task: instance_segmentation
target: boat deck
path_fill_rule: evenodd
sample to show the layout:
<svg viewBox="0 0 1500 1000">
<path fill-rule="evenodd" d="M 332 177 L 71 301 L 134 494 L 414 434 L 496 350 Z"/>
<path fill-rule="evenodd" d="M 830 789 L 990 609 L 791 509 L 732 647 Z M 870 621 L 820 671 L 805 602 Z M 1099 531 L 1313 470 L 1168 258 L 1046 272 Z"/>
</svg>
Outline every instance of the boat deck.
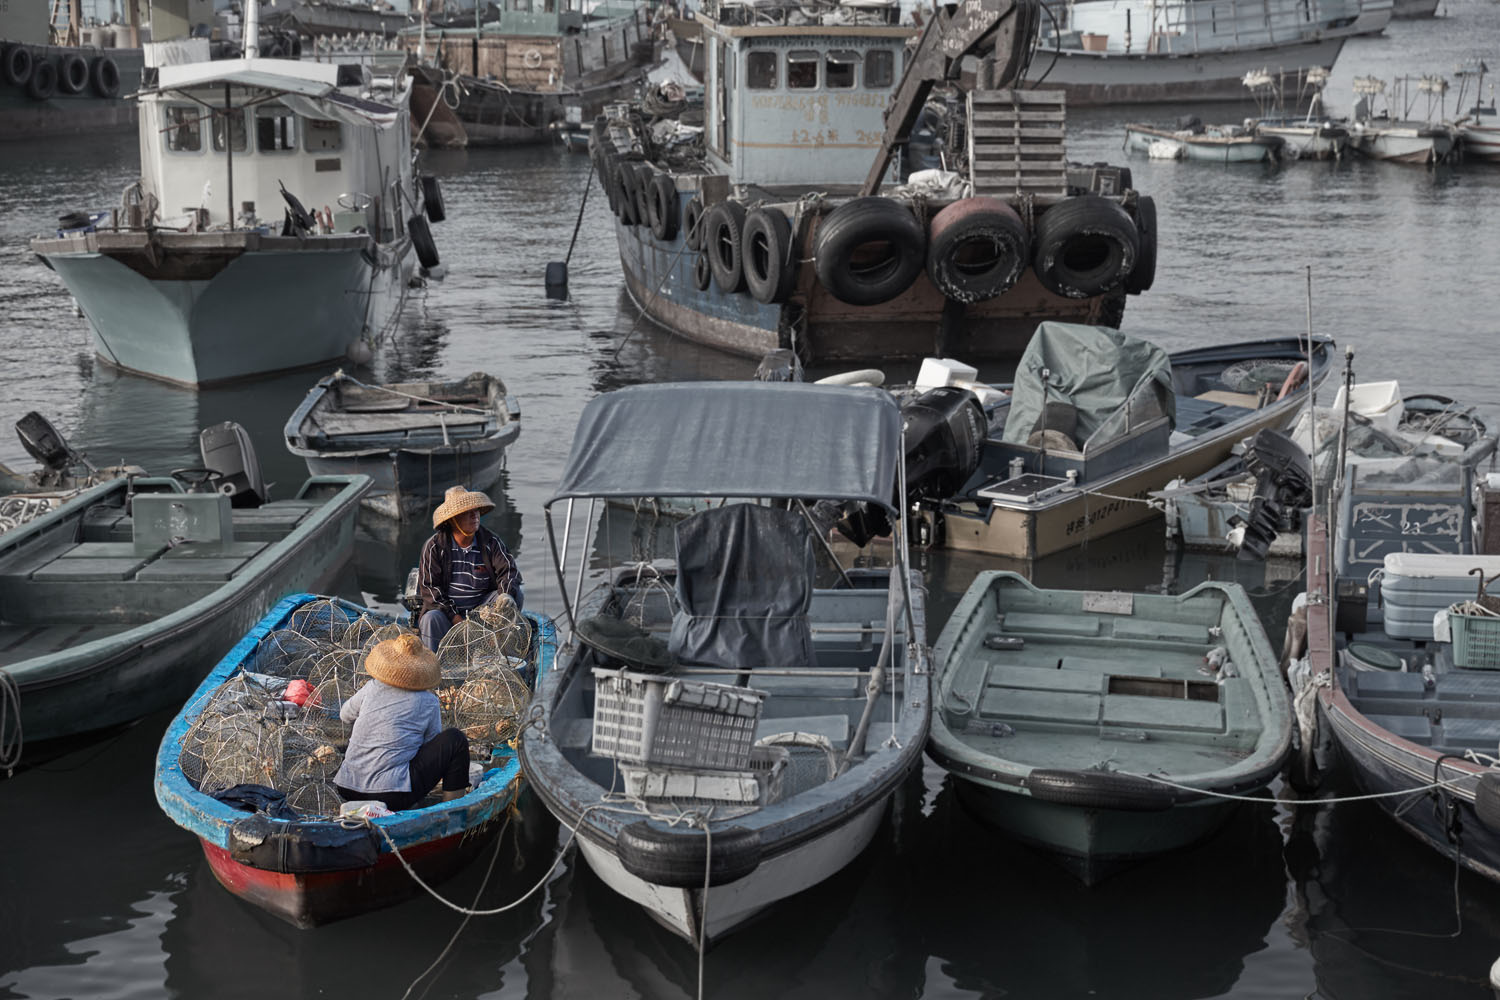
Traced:
<svg viewBox="0 0 1500 1000">
<path fill-rule="evenodd" d="M 1450 649 L 1445 649 L 1434 659 L 1435 684 L 1429 689 L 1418 667 L 1410 671 L 1388 670 L 1349 670 L 1342 680 L 1351 703 L 1372 723 L 1407 741 L 1445 753 L 1461 756 L 1471 749 L 1492 755 L 1500 741 L 1500 671 L 1452 667 Z M 1411 644 L 1390 645 L 1391 651 L 1410 660 L 1416 648 Z"/>
</svg>

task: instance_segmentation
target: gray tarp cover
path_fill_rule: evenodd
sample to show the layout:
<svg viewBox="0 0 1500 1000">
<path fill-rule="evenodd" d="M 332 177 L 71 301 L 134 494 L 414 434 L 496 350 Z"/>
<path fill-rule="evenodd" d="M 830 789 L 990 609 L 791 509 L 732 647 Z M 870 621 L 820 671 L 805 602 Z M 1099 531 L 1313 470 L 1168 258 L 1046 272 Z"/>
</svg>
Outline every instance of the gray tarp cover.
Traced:
<svg viewBox="0 0 1500 1000">
<path fill-rule="evenodd" d="M 1161 347 L 1110 328 L 1050 322 L 1039 324 L 1017 367 L 1009 413 L 1002 436 L 1004 441 L 1024 444 L 1042 420 L 1044 401 L 1042 369 L 1049 369 L 1045 399 L 1047 403 L 1069 402 L 1077 411 L 1077 428 L 1070 435 L 1081 447 L 1103 429 L 1093 442 L 1096 446 L 1125 432 L 1127 424 L 1164 414 L 1176 422 L 1169 357 Z"/>
<path fill-rule="evenodd" d="M 717 497 L 802 498 L 870 501 L 890 510 L 901 452 L 901 417 L 895 399 L 884 389 L 803 384 L 726 381 L 635 386 L 597 396 L 584 407 L 566 468 L 550 503 L 571 497 Z"/>
</svg>

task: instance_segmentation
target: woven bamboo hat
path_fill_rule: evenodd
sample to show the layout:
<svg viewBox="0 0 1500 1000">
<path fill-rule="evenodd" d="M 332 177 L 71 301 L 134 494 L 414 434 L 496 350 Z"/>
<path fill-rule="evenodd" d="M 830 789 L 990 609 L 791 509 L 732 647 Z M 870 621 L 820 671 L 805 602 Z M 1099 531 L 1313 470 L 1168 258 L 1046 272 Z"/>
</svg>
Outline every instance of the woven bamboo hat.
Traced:
<svg viewBox="0 0 1500 1000">
<path fill-rule="evenodd" d="M 460 485 L 446 489 L 443 502 L 433 512 L 433 529 L 456 516 L 471 510 L 479 509 L 482 514 L 494 510 L 495 506 L 485 493 L 477 491 L 470 491 Z"/>
<path fill-rule="evenodd" d="M 437 686 L 441 679 L 439 662 L 435 654 L 426 648 L 417 634 L 404 634 L 399 637 L 382 641 L 372 648 L 365 662 L 365 669 L 374 678 L 393 687 L 416 691 L 428 690 Z"/>
</svg>

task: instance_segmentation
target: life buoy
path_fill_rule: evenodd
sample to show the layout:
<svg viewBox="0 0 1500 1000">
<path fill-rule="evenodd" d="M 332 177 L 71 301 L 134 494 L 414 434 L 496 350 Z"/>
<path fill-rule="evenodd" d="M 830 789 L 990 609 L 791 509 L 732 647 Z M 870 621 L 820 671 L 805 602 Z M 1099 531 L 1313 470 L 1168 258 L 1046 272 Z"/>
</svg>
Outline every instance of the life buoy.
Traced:
<svg viewBox="0 0 1500 1000">
<path fill-rule="evenodd" d="M 983 301 L 999 296 L 1015 285 L 1031 259 L 1030 245 L 1025 223 L 1011 206 L 995 198 L 972 197 L 956 201 L 939 211 L 930 224 L 927 270 L 930 280 L 947 299 L 966 304 Z"/>
<path fill-rule="evenodd" d="M 637 225 L 650 227 L 650 204 L 652 187 L 656 173 L 650 165 L 645 163 L 638 163 L 633 168 L 635 174 L 634 183 L 634 214 Z"/>
<path fill-rule="evenodd" d="M 1118 204 L 1102 196 L 1087 194 L 1066 199 L 1042 212 L 1036 226 L 1034 269 L 1043 285 L 1056 294 L 1073 299 L 1089 298 L 1118 288 L 1135 267 L 1139 246 L 1139 238 L 1134 222 Z"/>
<path fill-rule="evenodd" d="M 676 239 L 679 228 L 680 209 L 677 188 L 671 176 L 665 172 L 656 174 L 652 179 L 648 191 L 648 214 L 653 235 L 659 240 L 668 241 Z"/>
<path fill-rule="evenodd" d="M 526 68 L 535 69 L 541 66 L 543 59 L 542 53 L 536 48 L 532 48 L 523 53 L 522 60 Z"/>
<path fill-rule="evenodd" d="M 96 57 L 91 68 L 90 77 L 93 90 L 100 98 L 113 99 L 119 95 L 121 87 L 121 76 L 117 65 L 110 55 Z"/>
<path fill-rule="evenodd" d="M 1044 801 L 1085 808 L 1131 811 L 1161 811 L 1174 805 L 1177 797 L 1173 790 L 1147 779 L 1110 772 L 1054 769 L 1035 769 L 1026 777 L 1025 786 L 1033 798 Z"/>
<path fill-rule="evenodd" d="M 446 217 L 445 205 L 438 179 L 434 175 L 424 174 L 419 177 L 423 198 L 423 206 L 425 214 L 430 222 L 437 223 L 444 221 Z"/>
<path fill-rule="evenodd" d="M 704 219 L 703 250 L 710 264 L 716 286 L 725 293 L 737 293 L 745 287 L 742 250 L 743 230 L 746 213 L 744 206 L 734 201 L 726 200 L 709 209 Z"/>
<path fill-rule="evenodd" d="M 1154 282 L 1157 260 L 1157 214 L 1154 199 L 1149 196 L 1141 196 L 1137 201 L 1135 222 L 1139 237 L 1139 250 L 1134 267 L 1124 282 L 1124 290 L 1130 294 L 1139 294 L 1151 288 Z"/>
<path fill-rule="evenodd" d="M 80 55 L 74 52 L 67 52 L 60 55 L 58 73 L 58 89 L 65 94 L 78 94 L 88 87 L 90 79 L 88 62 Z"/>
<path fill-rule="evenodd" d="M 35 63 L 31 50 L 25 45 L 15 44 L 6 48 L 0 64 L 0 73 L 8 84 L 15 86 L 25 86 L 29 81 L 33 72 Z"/>
<path fill-rule="evenodd" d="M 56 67 L 50 60 L 41 59 L 35 62 L 27 88 L 28 95 L 35 100 L 45 100 L 54 96 L 56 92 L 58 75 Z"/>
<path fill-rule="evenodd" d="M 1288 373 L 1277 395 L 1278 400 L 1284 399 L 1299 385 L 1304 381 L 1307 374 L 1307 363 L 1299 360 Z"/>
<path fill-rule="evenodd" d="M 427 219 L 420 214 L 413 214 L 408 221 L 408 231 L 419 262 L 424 268 L 431 269 L 439 265 L 440 259 Z"/>
<path fill-rule="evenodd" d="M 861 196 L 836 207 L 819 226 L 814 247 L 815 267 L 821 284 L 838 300 L 851 305 L 875 305 L 889 301 L 908 289 L 926 264 L 927 231 L 908 208 L 893 199 Z"/>
<path fill-rule="evenodd" d="M 684 230 L 684 240 L 689 250 L 699 250 L 702 246 L 702 232 L 704 212 L 704 205 L 700 195 L 694 195 L 686 204 L 682 220 L 682 226 Z"/>
<path fill-rule="evenodd" d="M 694 255 L 692 268 L 692 284 L 697 291 L 707 291 L 713 279 L 712 268 L 707 253 L 701 250 Z"/>
<path fill-rule="evenodd" d="M 786 216 L 778 209 L 761 207 L 749 213 L 743 226 L 741 244 L 742 267 L 749 292 L 757 301 L 768 304 L 785 302 L 790 296 L 795 284 L 795 260 L 792 251 L 792 233 Z"/>
<path fill-rule="evenodd" d="M 662 830 L 641 819 L 623 827 L 616 836 L 616 847 L 622 867 L 636 877 L 653 884 L 678 888 L 703 887 L 706 872 L 709 886 L 724 885 L 749 875 L 759 866 L 761 843 L 758 831 L 737 827 L 714 830 L 711 839 L 704 833 L 685 829 Z"/>
</svg>

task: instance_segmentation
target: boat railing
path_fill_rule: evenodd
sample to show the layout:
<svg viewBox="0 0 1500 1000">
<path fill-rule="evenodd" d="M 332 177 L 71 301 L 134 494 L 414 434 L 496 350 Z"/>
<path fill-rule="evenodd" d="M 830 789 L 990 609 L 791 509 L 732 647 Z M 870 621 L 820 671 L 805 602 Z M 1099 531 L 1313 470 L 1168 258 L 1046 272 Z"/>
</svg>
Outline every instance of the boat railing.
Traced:
<svg viewBox="0 0 1500 1000">
<path fill-rule="evenodd" d="M 1360 0 L 1270 0 L 1264 3 L 1247 0 L 1230 0 L 1212 3 L 1154 3 L 1117 5 L 1112 3 L 1107 8 L 1111 26 L 1117 25 L 1125 53 L 1185 53 L 1235 49 L 1253 45 L 1276 44 L 1318 37 L 1324 29 L 1352 21 L 1360 12 Z M 1056 23 L 1060 28 L 1092 33 L 1104 25 L 1103 19 L 1078 18 L 1092 3 L 1047 3 L 1055 19 L 1043 18 L 1044 32 Z M 1137 38 L 1145 38 L 1144 46 L 1137 43 Z"/>
</svg>

